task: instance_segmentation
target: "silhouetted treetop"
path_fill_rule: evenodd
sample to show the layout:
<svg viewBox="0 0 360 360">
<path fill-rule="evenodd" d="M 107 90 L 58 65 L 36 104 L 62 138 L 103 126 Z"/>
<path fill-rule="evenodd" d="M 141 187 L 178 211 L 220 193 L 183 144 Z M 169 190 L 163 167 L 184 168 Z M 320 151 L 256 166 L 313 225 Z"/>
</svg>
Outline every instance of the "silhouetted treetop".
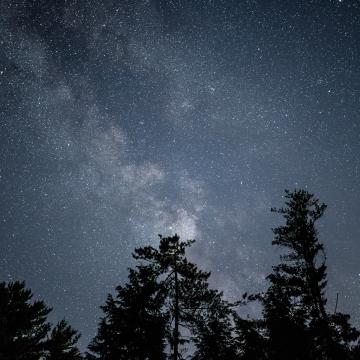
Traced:
<svg viewBox="0 0 360 360">
<path fill-rule="evenodd" d="M 337 311 L 328 312 L 326 295 L 327 273 L 325 250 L 317 229 L 318 221 L 325 215 L 326 205 L 306 190 L 285 191 L 285 207 L 270 209 L 283 217 L 283 224 L 274 228 L 272 244 L 282 250 L 279 260 L 267 277 L 267 287 L 265 291 L 249 295 L 248 291 L 237 301 L 230 303 L 221 292 L 209 286 L 210 272 L 204 271 L 188 259 L 187 252 L 195 240 L 182 241 L 178 235 L 164 237 L 159 235 L 159 246 L 145 246 L 134 249 L 135 267 L 128 269 L 127 282 L 116 287 L 115 295 L 109 294 L 102 308 L 103 313 L 96 335 L 89 345 L 86 359 L 91 360 L 298 360 L 354 360 L 360 357 L 359 331 L 350 324 L 350 316 Z M 0 284 L 0 360 L 79 360 L 84 359 L 77 346 L 80 335 L 64 319 L 53 327 L 46 319 L 51 310 L 43 301 L 33 301 L 31 291 L 21 282 L 4 283 Z M 237 307 L 247 305 L 253 301 L 257 301 L 261 304 L 262 318 L 241 317 Z"/>
<path fill-rule="evenodd" d="M 82 357 L 76 345 L 80 335 L 63 320 L 53 328 L 51 332 L 51 324 L 47 321 L 47 317 L 51 310 L 43 301 L 32 301 L 33 294 L 30 290 L 25 288 L 25 283 L 17 281 L 8 283 L 4 282 L 0 283 L 0 360 L 80 360 Z"/>
</svg>

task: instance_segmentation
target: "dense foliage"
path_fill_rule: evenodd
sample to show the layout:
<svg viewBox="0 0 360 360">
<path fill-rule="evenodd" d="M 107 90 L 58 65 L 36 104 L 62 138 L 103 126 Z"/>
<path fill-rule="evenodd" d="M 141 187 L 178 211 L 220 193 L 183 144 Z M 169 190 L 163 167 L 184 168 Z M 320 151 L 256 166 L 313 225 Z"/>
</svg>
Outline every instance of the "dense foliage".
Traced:
<svg viewBox="0 0 360 360">
<path fill-rule="evenodd" d="M 76 345 L 79 337 L 78 332 L 72 329 L 64 319 L 51 329 L 51 324 L 47 322 L 47 315 L 50 313 L 51 309 L 47 307 L 43 301 L 31 301 L 33 295 L 30 290 L 25 288 L 24 282 L 15 282 L 7 284 L 3 281 L 0 285 L 0 360 L 7 360 L 80 360 L 82 357 Z"/>
<path fill-rule="evenodd" d="M 230 303 L 224 299 L 222 293 L 210 288 L 208 281 L 210 274 L 201 270 L 187 258 L 186 252 L 194 241 L 181 241 L 179 236 L 161 237 L 158 248 L 147 246 L 135 249 L 133 256 L 138 266 L 129 270 L 128 283 L 117 287 L 115 296 L 109 294 L 102 308 L 104 315 L 99 324 L 97 334 L 89 346 L 88 359 L 109 360 L 176 360 L 188 358 L 194 360 L 353 360 L 360 357 L 359 331 L 350 324 L 348 315 L 338 312 L 330 313 L 326 306 L 325 290 L 327 282 L 325 253 L 323 244 L 319 240 L 316 224 L 324 213 L 327 206 L 306 191 L 301 190 L 292 192 L 286 191 L 284 208 L 271 210 L 283 216 L 284 224 L 274 229 L 273 245 L 283 250 L 279 261 L 267 278 L 268 286 L 264 293 L 246 294 L 236 303 Z M 6 360 L 78 360 L 82 358 L 76 345 L 79 335 L 63 320 L 52 328 L 46 319 L 50 309 L 41 301 L 31 302 L 32 292 L 24 288 L 24 283 L 0 283 L 0 358 Z M 258 319 L 242 318 L 238 313 L 238 307 L 256 301 L 262 305 L 262 317 Z"/>
</svg>

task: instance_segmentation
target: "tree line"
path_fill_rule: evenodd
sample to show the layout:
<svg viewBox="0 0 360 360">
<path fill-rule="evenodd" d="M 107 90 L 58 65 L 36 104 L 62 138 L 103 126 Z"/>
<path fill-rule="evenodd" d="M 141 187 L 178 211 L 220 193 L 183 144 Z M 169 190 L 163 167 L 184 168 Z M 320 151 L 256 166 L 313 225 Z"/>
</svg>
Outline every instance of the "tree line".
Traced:
<svg viewBox="0 0 360 360">
<path fill-rule="evenodd" d="M 22 282 L 0 283 L 0 360 L 176 360 L 184 359 L 201 360 L 349 360 L 360 359 L 359 331 L 350 324 L 350 316 L 336 311 L 330 312 L 326 306 L 327 301 L 325 291 L 327 282 L 325 250 L 319 239 L 316 223 L 324 214 L 326 206 L 304 189 L 285 193 L 285 206 L 279 209 L 270 209 L 284 217 L 284 224 L 274 229 L 273 245 L 283 250 L 278 263 L 267 277 L 268 286 L 265 292 L 250 294 L 246 293 L 236 302 L 227 301 L 221 292 L 209 286 L 210 273 L 201 270 L 187 258 L 187 250 L 193 244 L 193 240 L 182 241 L 177 235 L 166 237 L 160 236 L 159 247 L 148 246 L 136 248 L 133 255 L 138 265 L 129 269 L 128 282 L 117 287 L 115 295 L 109 294 L 105 303 L 101 308 L 103 312 L 96 335 L 89 345 L 86 354 L 81 354 L 77 346 L 79 335 L 64 319 L 53 327 L 47 322 L 47 316 L 51 310 L 41 301 L 31 301 L 32 294 Z M 240 317 L 238 308 L 253 302 L 261 303 L 262 315 L 257 319 Z"/>
</svg>

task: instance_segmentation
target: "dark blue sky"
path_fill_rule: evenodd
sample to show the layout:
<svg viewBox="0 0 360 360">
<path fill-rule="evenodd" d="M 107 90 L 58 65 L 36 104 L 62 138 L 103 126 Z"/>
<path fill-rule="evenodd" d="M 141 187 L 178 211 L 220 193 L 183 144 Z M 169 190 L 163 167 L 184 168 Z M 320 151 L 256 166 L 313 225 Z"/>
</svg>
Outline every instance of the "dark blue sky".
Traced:
<svg viewBox="0 0 360 360">
<path fill-rule="evenodd" d="M 198 240 L 190 255 L 201 266 L 213 272 L 212 281 L 232 299 L 244 292 L 265 289 L 265 279 L 280 252 L 271 248 L 272 229 L 282 221 L 269 211 L 271 206 L 282 206 L 284 189 L 306 188 L 329 205 L 320 229 L 320 237 L 327 249 L 329 272 L 329 306 L 333 306 L 336 292 L 340 292 L 339 309 L 352 315 L 353 323 L 359 326 L 360 282 L 359 172 L 360 150 L 360 5 L 359 0 L 283 1 L 159 1 L 143 0 L 121 1 L 22 1 L 3 0 L 0 6 L 0 121 L 0 280 L 24 279 L 35 294 L 54 307 L 53 321 L 66 317 L 83 334 L 82 347 L 86 345 L 95 332 L 101 305 L 114 286 L 125 281 L 133 247 L 157 242 L 157 234 L 169 235 L 175 233 Z"/>
</svg>

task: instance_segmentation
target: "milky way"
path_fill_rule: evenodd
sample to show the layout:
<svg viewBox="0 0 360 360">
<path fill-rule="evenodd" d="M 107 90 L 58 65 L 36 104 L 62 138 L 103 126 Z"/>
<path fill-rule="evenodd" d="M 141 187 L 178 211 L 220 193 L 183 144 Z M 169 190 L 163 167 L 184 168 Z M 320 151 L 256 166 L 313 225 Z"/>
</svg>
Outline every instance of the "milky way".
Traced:
<svg viewBox="0 0 360 360">
<path fill-rule="evenodd" d="M 330 205 L 318 231 L 327 249 L 329 270 L 328 305 L 333 306 L 336 294 L 340 292 L 339 309 L 352 315 L 353 324 L 360 325 L 360 252 L 359 203 L 360 119 L 360 1 L 352 1 L 229 1 L 169 1 L 38 1 L 2 0 L 0 7 L 0 117 L 0 273 L 2 281 L 25 280 L 34 293 L 54 308 L 52 322 L 64 317 L 83 334 L 81 345 L 83 349 L 94 334 L 100 313 L 99 307 L 115 286 L 125 280 L 134 247 L 146 244 L 157 245 L 157 234 L 169 235 L 177 232 L 184 238 L 198 239 L 189 256 L 202 267 L 212 271 L 212 284 L 222 289 L 227 297 L 234 299 L 244 292 L 265 289 L 266 277 L 280 252 L 271 248 L 272 228 L 282 221 L 270 212 L 270 206 L 282 206 L 284 189 L 305 188 Z"/>
</svg>

